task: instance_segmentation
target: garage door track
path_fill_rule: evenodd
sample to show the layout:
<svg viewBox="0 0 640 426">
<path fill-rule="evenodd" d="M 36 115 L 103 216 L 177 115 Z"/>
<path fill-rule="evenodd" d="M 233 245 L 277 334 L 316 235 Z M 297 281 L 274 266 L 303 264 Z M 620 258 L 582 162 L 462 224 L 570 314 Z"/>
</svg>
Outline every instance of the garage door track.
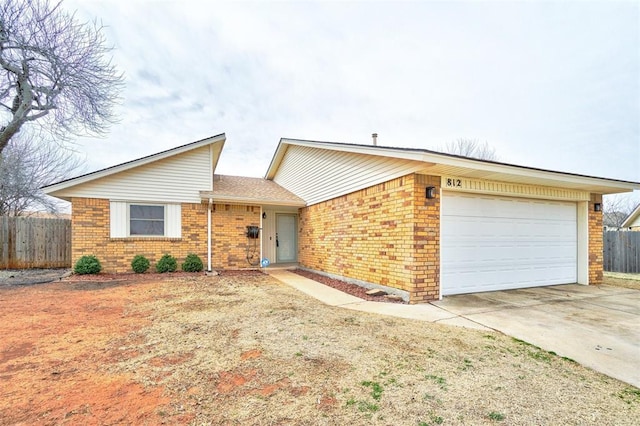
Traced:
<svg viewBox="0 0 640 426">
<path fill-rule="evenodd" d="M 588 286 L 573 284 L 515 290 L 480 293 L 447 297 L 432 304 L 455 314 L 576 361 L 595 370 L 640 388 L 640 291 L 608 286 Z"/>
</svg>

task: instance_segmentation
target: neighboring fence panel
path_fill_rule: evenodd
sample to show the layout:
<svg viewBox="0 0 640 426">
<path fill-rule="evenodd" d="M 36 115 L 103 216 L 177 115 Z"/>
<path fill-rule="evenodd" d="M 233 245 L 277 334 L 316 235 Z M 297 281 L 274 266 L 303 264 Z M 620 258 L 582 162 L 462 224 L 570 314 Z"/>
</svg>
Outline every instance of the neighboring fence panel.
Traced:
<svg viewBox="0 0 640 426">
<path fill-rule="evenodd" d="M 604 270 L 611 272 L 636 273 L 640 273 L 640 232 L 622 231 L 606 231 L 604 234 Z"/>
<path fill-rule="evenodd" d="M 0 269 L 52 268 L 71 267 L 71 221 L 67 219 L 52 219 L 21 217 L 10 217 L 2 216 L 0 220 Z"/>
</svg>

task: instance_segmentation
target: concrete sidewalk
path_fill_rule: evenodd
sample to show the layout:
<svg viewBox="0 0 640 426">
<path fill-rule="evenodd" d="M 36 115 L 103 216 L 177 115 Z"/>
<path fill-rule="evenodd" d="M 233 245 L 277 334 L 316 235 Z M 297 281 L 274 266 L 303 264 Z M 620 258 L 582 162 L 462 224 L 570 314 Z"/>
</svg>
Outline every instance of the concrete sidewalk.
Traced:
<svg viewBox="0 0 640 426">
<path fill-rule="evenodd" d="M 266 269 L 267 273 L 280 281 L 329 305 L 352 310 L 489 331 L 498 331 L 574 360 L 583 365 L 640 388 L 640 295 L 640 291 L 607 286 L 562 285 L 452 296 L 427 304 L 411 305 L 366 301 L 283 269 Z"/>
<path fill-rule="evenodd" d="M 317 299 L 328 305 L 353 310 L 403 318 L 457 326 L 488 331 L 490 329 L 478 323 L 430 304 L 409 305 L 403 304 L 367 301 L 338 290 L 284 269 L 265 269 L 268 274 L 281 282 Z"/>
</svg>

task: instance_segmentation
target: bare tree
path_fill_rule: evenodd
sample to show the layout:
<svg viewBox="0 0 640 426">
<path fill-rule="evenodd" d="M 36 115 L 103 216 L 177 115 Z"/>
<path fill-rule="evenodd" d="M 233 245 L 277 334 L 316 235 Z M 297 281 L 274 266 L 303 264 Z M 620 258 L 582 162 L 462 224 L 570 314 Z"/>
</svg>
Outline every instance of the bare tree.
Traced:
<svg viewBox="0 0 640 426">
<path fill-rule="evenodd" d="M 62 10 L 60 2 L 51 5 L 48 0 L 3 0 L 0 4 L 0 65 L 4 71 L 0 76 L 0 153 L 24 124 L 36 121 L 57 140 L 63 140 L 72 135 L 99 135 L 104 133 L 115 120 L 113 109 L 123 85 L 123 78 L 107 56 L 111 49 L 106 46 L 102 26 L 95 23 L 80 23 L 73 15 Z"/>
<path fill-rule="evenodd" d="M 634 196 L 634 194 L 616 194 L 614 195 L 605 195 L 603 198 L 603 226 L 616 229 L 621 227 L 625 220 L 638 204 L 638 200 Z"/>
<path fill-rule="evenodd" d="M 43 193 L 40 188 L 46 185 L 63 180 L 81 171 L 84 166 L 80 158 L 71 150 L 60 147 L 57 143 L 49 141 L 36 142 L 34 137 L 25 137 L 26 133 L 21 133 L 20 137 L 13 138 L 0 155 L 0 216 L 5 215 L 14 216 L 27 215 L 32 212 L 45 210 L 51 213 L 57 213 L 62 205 L 60 201 Z"/>
<path fill-rule="evenodd" d="M 442 148 L 440 150 L 447 153 L 457 155 L 484 160 L 497 161 L 498 157 L 494 148 L 489 145 L 488 142 L 481 143 L 476 139 L 460 138 L 455 141 L 448 143 Z"/>
</svg>

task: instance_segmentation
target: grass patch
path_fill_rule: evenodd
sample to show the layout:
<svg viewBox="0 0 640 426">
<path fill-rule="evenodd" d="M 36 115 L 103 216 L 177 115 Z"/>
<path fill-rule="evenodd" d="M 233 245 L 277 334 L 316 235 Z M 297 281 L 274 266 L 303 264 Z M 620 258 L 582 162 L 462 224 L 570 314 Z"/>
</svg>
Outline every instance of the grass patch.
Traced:
<svg viewBox="0 0 640 426">
<path fill-rule="evenodd" d="M 383 388 L 379 383 L 375 382 L 368 381 L 364 381 L 360 384 L 363 386 L 368 387 L 372 389 L 371 394 L 372 398 L 377 401 L 381 400 L 382 393 L 384 389 Z"/>
<path fill-rule="evenodd" d="M 505 415 L 502 414 L 497 412 L 491 411 L 487 416 L 490 420 L 495 421 L 502 421 L 505 419 Z"/>
<path fill-rule="evenodd" d="M 441 389 L 446 391 L 447 389 L 447 384 L 446 380 L 442 377 L 437 376 L 433 375 L 427 375 L 426 378 L 432 380 L 437 384 L 438 384 Z"/>
<path fill-rule="evenodd" d="M 626 388 L 618 393 L 618 397 L 628 404 L 640 403 L 640 389 L 632 388 Z"/>
</svg>

